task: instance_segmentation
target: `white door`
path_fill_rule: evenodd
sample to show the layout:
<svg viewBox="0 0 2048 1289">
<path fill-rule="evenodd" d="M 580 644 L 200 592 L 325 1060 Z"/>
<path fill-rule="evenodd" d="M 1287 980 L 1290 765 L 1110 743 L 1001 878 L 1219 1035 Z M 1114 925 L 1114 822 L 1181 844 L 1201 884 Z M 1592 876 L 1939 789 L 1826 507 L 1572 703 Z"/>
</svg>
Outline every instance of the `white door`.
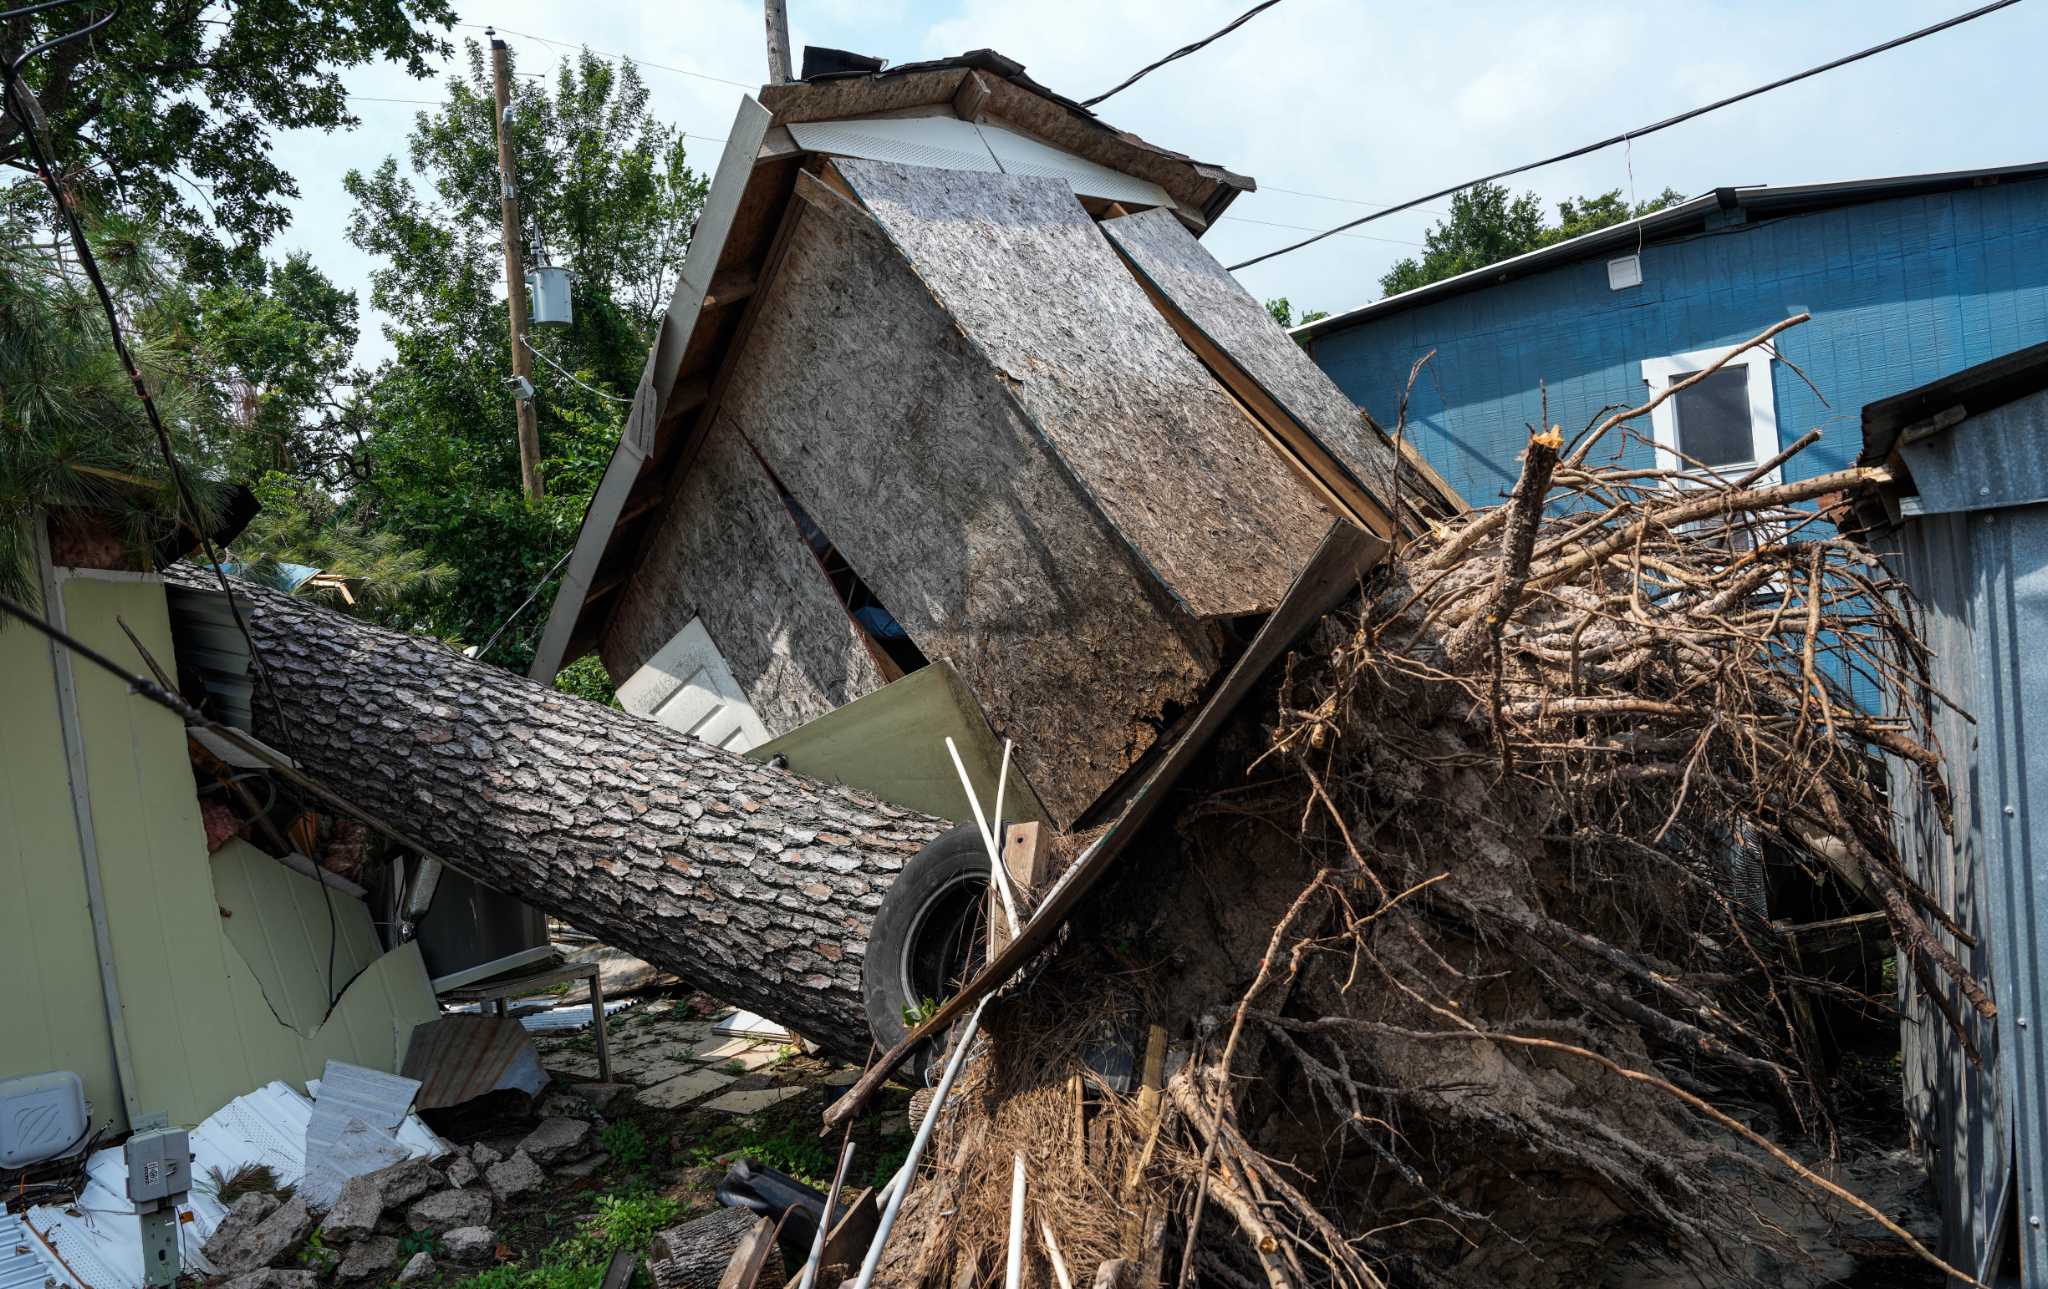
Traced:
<svg viewBox="0 0 2048 1289">
<path fill-rule="evenodd" d="M 744 753 L 771 737 L 700 621 L 695 617 L 616 691 L 621 705 L 630 712 L 737 753 Z"/>
</svg>

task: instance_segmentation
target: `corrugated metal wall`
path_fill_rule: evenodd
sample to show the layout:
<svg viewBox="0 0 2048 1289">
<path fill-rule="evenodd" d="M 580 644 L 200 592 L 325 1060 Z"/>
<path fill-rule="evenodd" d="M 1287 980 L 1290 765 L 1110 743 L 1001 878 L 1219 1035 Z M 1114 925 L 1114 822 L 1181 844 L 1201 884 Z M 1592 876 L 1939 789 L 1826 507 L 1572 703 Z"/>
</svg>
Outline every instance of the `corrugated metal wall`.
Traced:
<svg viewBox="0 0 2048 1289">
<path fill-rule="evenodd" d="M 1975 1269 L 1983 1263 L 2009 1162 L 2010 1135 L 1996 1077 L 2000 1048 L 1996 1026 L 1979 1019 L 1952 983 L 1943 990 L 1951 1011 L 1965 1018 L 1985 1066 L 1972 1066 L 1953 1032 L 1909 971 L 1901 976 L 1904 1104 L 1924 1162 L 1941 1198 L 1945 1232 L 1943 1254 L 1959 1266 Z M 1958 771 L 1951 776 L 1957 835 L 1951 840 L 1912 767 L 1892 762 L 1894 828 L 1912 874 L 1980 945 L 1974 951 L 1944 935 L 1944 942 L 1980 979 L 1990 976 L 1988 894 L 1985 888 L 1981 804 L 1976 776 L 1968 772 L 1977 750 L 1978 726 L 1952 708 L 1938 704 L 1914 714 L 1917 728 L 1931 735 Z M 1914 589 L 1922 611 L 1921 631 L 1933 652 L 1934 684 L 1972 714 L 1979 708 L 1972 618 L 1973 581 L 1967 516 L 1942 515 L 1911 522 L 1898 532 L 1890 555 L 1895 572 Z"/>
<path fill-rule="evenodd" d="M 1918 514 L 1899 528 L 1895 567 L 1925 607 L 1924 631 L 1934 652 L 1935 682 L 1975 716 L 1974 724 L 1942 709 L 1920 715 L 1943 744 L 1956 797 L 1956 837 L 1944 836 L 1911 770 L 1893 765 L 1895 823 L 1915 873 L 1981 942 L 1975 953 L 1949 943 L 1988 982 L 2000 1012 L 1994 1024 L 1969 1021 L 1984 1064 L 1974 1069 L 1914 981 L 1903 987 L 1906 1096 L 1948 1215 L 1951 1256 L 1987 1276 L 2007 1231 L 1997 1223 L 2006 1214 L 2021 1251 L 2022 1284 L 2048 1287 L 2048 1043 L 2042 1038 L 2048 1007 L 2048 846 L 2033 827 L 2048 824 L 2048 502 L 2039 472 L 2002 472 L 1997 461 L 2016 452 L 2048 456 L 2048 392 L 1966 420 L 1946 433 L 1902 449 L 1920 491 Z"/>
<path fill-rule="evenodd" d="M 1814 319 L 1780 337 L 1781 352 L 1812 378 L 1826 402 L 1781 363 L 1773 365 L 1778 424 L 1784 443 L 1818 426 L 1826 436 L 1787 469 L 1794 480 L 1845 467 L 1858 452 L 1861 406 L 2048 338 L 2048 180 L 1889 200 L 1742 225 L 1644 249 L 1642 287 L 1609 291 L 1604 257 L 1387 315 L 1318 338 L 1313 355 L 1350 397 L 1390 427 L 1413 360 L 1434 347 L 1439 354 L 1418 384 L 1408 413 L 1412 438 L 1432 465 L 1474 506 L 1497 501 L 1513 482 L 1526 431 L 1540 417 L 1539 381 L 1548 383 L 1551 418 L 1575 432 L 1603 405 L 1633 406 L 1643 398 L 1642 360 L 1739 342 L 1792 313 L 1810 310 Z M 1648 464 L 1649 452 L 1631 448 L 1632 464 Z"/>
</svg>

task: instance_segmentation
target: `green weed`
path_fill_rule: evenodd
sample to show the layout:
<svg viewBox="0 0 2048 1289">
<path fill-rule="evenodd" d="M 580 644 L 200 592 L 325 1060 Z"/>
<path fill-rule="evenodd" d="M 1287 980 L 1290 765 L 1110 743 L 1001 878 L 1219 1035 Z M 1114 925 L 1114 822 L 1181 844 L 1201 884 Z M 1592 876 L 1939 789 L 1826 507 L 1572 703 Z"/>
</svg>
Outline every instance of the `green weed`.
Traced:
<svg viewBox="0 0 2048 1289">
<path fill-rule="evenodd" d="M 649 1151 L 645 1135 L 639 1124 L 631 1121 L 614 1121 L 606 1124 L 598 1133 L 600 1142 L 618 1167 L 628 1170 L 638 1169 L 648 1161 Z"/>
</svg>

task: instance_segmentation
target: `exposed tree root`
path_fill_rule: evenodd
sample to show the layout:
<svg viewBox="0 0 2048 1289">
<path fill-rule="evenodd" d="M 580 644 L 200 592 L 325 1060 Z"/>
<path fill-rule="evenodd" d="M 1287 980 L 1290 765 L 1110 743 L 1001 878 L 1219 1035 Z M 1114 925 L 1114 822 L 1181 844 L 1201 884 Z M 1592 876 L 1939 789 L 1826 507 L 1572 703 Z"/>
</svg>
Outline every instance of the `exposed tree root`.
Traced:
<svg viewBox="0 0 2048 1289">
<path fill-rule="evenodd" d="M 1811 1010 L 1856 989 L 1814 987 L 1763 912 L 1761 880 L 1771 873 L 1839 906 L 1882 910 L 1904 965 L 1925 981 L 1952 980 L 1983 1015 L 1993 1006 L 1952 953 L 1953 927 L 1907 877 L 1887 830 L 1882 758 L 1910 768 L 1943 801 L 1941 749 L 1919 743 L 1906 714 L 1946 700 L 1928 686 L 1928 657 L 1882 566 L 1800 504 L 1867 482 L 1867 470 L 1789 484 L 1722 484 L 1589 465 L 1554 432 L 1533 436 L 1523 480 L 1503 507 L 1462 517 L 1408 551 L 1288 660 L 1263 711 L 1246 711 L 1175 819 L 1155 824 L 1135 860 L 1078 917 L 1060 957 L 1027 989 L 990 1012 L 990 1048 L 945 1135 L 958 1169 L 933 1181 L 922 1255 L 904 1280 L 958 1286 L 999 1280 L 1012 1149 L 1031 1159 L 1032 1219 L 1053 1229 L 1079 1284 L 1117 1258 L 1124 1276 L 1266 1286 L 1575 1285 L 1667 1276 L 1712 1283 L 1786 1283 L 1837 1275 L 1859 1226 L 1962 1282 L 1908 1227 L 1841 1181 L 1837 1090 Z M 1162 1095 L 1148 1104 L 1112 1091 L 1087 1048 L 1105 1025 L 1126 1039 L 1158 1023 L 1176 1040 Z"/>
</svg>

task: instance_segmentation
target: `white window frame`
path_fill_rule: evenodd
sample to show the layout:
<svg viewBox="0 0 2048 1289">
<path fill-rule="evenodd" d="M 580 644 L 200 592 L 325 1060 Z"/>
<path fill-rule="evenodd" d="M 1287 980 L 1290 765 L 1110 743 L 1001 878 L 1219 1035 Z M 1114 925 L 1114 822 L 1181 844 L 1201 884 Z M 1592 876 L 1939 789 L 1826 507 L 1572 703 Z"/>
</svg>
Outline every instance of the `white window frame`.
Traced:
<svg viewBox="0 0 2048 1289">
<path fill-rule="evenodd" d="M 1747 462 L 1728 463 L 1710 472 L 1689 465 L 1679 454 L 1676 397 L 1667 398 L 1650 412 L 1659 465 L 1685 469 L 1694 482 L 1705 482 L 1710 473 L 1730 483 L 1780 452 L 1772 377 L 1772 355 L 1761 346 L 1733 357 L 1723 367 L 1744 367 L 1750 414 L 1752 454 Z M 1713 349 L 1642 360 L 1642 377 L 1652 397 L 1669 385 L 1672 378 L 1705 369 L 1722 357 L 1726 349 Z M 1781 468 L 1775 468 L 1756 482 L 1763 484 L 1781 483 Z"/>
</svg>

